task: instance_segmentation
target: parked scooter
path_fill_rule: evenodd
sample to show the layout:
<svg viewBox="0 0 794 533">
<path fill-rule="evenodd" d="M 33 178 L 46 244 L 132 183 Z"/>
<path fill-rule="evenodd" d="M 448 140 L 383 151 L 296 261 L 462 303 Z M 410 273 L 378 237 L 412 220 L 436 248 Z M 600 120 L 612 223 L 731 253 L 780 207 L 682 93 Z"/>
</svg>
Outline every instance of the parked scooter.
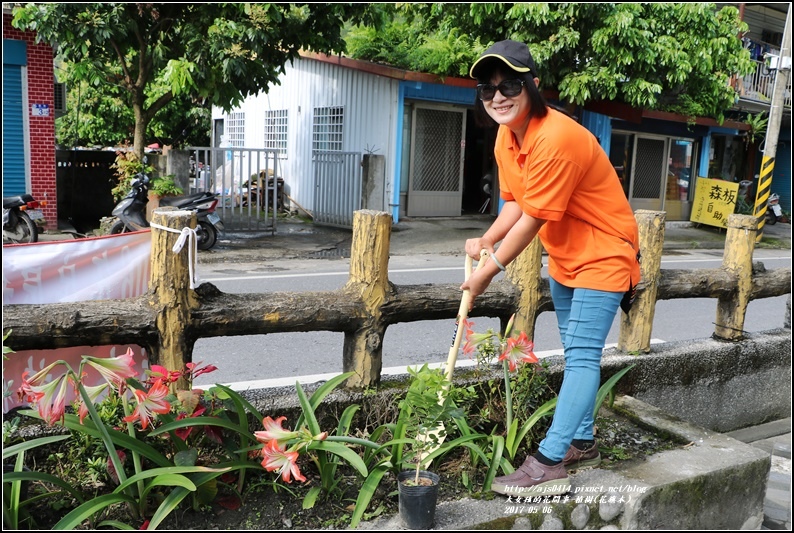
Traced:
<svg viewBox="0 0 794 533">
<path fill-rule="evenodd" d="M 38 229 L 35 221 L 43 218 L 43 212 L 38 208 L 46 206 L 46 201 L 36 201 L 30 193 L 17 196 L 3 197 L 3 243 L 34 243 L 38 241 Z"/>
<path fill-rule="evenodd" d="M 160 199 L 160 206 L 172 206 L 184 210 L 191 210 L 196 211 L 197 219 L 196 233 L 197 237 L 197 248 L 201 250 L 208 250 L 213 247 L 217 240 L 218 234 L 225 229 L 220 217 L 214 212 L 218 202 L 218 194 L 206 191 L 184 196 L 166 197 Z M 144 229 L 149 227 L 149 223 L 146 219 L 146 209 L 150 179 L 145 173 L 138 173 L 131 182 L 131 189 L 127 196 L 117 204 L 111 213 L 119 219 L 111 226 L 110 234 L 116 234 Z"/>
<path fill-rule="evenodd" d="M 769 196 L 768 200 L 765 223 L 771 225 L 775 224 L 782 219 L 783 215 L 781 206 L 779 204 L 779 196 L 777 193 L 773 193 Z"/>
</svg>

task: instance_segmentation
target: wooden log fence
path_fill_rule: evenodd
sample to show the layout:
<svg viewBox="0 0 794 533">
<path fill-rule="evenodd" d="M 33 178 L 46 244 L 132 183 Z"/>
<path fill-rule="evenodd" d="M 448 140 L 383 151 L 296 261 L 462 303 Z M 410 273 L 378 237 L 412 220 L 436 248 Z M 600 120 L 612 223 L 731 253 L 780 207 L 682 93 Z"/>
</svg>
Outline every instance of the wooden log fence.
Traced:
<svg viewBox="0 0 794 533">
<path fill-rule="evenodd" d="M 285 292 L 262 294 L 225 294 L 208 282 L 190 289 L 190 255 L 186 246 L 178 254 L 171 251 L 182 228 L 195 226 L 194 214 L 165 207 L 155 211 L 153 222 L 171 231 L 153 228 L 151 278 L 148 294 L 133 299 L 51 304 L 21 304 L 4 306 L 4 330 L 13 329 L 13 350 L 53 349 L 62 347 L 136 344 L 145 348 L 152 362 L 175 370 L 191 360 L 193 346 L 199 338 L 291 332 L 328 331 L 344 333 L 343 370 L 356 372 L 345 385 L 352 388 L 370 387 L 380 381 L 383 341 L 387 327 L 400 322 L 452 319 L 457 313 L 461 295 L 458 284 L 395 285 L 388 280 L 388 261 L 392 219 L 388 213 L 365 210 L 355 212 L 349 280 L 341 290 L 320 292 Z M 635 214 L 639 226 L 642 255 L 642 279 L 635 304 L 628 315 L 622 313 L 618 349 L 628 353 L 649 352 L 655 304 L 659 300 L 679 298 L 717 298 L 715 338 L 731 341 L 741 340 L 747 304 L 754 299 L 791 294 L 791 268 L 764 269 L 762 264 L 751 262 L 758 222 L 750 215 L 729 216 L 723 265 L 716 269 L 678 270 L 661 268 L 665 213 L 639 210 Z M 533 339 L 537 315 L 553 309 L 548 280 L 541 277 L 542 248 L 537 238 L 508 268 L 505 278 L 492 284 L 469 315 L 496 317 L 504 323 L 515 312 L 517 332 L 523 330 Z"/>
</svg>

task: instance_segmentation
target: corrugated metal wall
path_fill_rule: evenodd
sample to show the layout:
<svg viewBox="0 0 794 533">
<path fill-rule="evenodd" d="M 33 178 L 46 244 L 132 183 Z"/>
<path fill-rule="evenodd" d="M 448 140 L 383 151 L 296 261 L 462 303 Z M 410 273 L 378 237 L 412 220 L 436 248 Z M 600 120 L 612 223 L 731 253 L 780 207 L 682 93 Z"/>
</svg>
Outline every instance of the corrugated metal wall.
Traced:
<svg viewBox="0 0 794 533">
<path fill-rule="evenodd" d="M 301 59 L 285 66 L 286 73 L 281 76 L 281 85 L 270 87 L 269 92 L 248 98 L 239 110 L 245 113 L 245 146 L 253 148 L 264 146 L 265 125 L 263 119 L 265 111 L 288 110 L 288 141 L 286 158 L 281 163 L 286 192 L 302 206 L 310 210 L 314 208 L 314 176 L 312 166 L 312 138 L 313 108 L 344 106 L 343 152 L 377 153 L 386 157 L 386 205 L 390 201 L 394 180 L 393 167 L 395 144 L 396 113 L 399 81 L 310 59 Z M 222 111 L 215 109 L 212 118 L 224 118 Z"/>
</svg>

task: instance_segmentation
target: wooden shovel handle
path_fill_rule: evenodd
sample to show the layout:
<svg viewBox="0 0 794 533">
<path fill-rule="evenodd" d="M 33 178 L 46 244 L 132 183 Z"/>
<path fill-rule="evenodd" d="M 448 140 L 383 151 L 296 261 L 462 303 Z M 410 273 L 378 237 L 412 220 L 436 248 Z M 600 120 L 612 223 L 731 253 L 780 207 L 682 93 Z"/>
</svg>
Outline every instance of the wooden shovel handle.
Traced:
<svg viewBox="0 0 794 533">
<path fill-rule="evenodd" d="M 446 374 L 447 380 L 451 380 L 457 357 L 464 331 L 463 322 L 467 319 L 471 298 L 470 292 L 467 288 L 463 292 L 457 317 L 453 342 L 449 352 L 446 368 Z M 465 278 L 467 281 L 472 272 L 472 265 L 473 261 L 471 257 L 466 254 L 465 273 Z M 480 258 L 477 265 L 476 270 L 478 270 L 484 266 L 489 256 L 487 250 L 483 249 L 480 253 Z"/>
</svg>

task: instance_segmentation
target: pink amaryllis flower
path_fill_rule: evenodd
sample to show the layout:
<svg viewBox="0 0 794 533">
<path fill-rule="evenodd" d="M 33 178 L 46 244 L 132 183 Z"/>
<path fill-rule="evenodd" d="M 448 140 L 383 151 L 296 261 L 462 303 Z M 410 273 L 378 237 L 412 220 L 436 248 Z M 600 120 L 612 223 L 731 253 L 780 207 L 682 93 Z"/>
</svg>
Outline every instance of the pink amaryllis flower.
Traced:
<svg viewBox="0 0 794 533">
<path fill-rule="evenodd" d="M 282 422 L 287 419 L 284 415 L 274 420 L 269 416 L 263 419 L 264 431 L 257 431 L 254 434 L 258 441 L 266 445 L 272 442 L 276 442 L 278 446 L 283 447 L 289 441 L 298 437 L 300 433 L 296 431 L 289 431 L 282 427 Z"/>
<path fill-rule="evenodd" d="M 126 379 L 137 375 L 132 349 L 128 348 L 127 352 L 120 356 L 107 358 L 88 356 L 82 356 L 86 363 L 98 371 L 107 382 L 118 389 L 122 387 Z"/>
<path fill-rule="evenodd" d="M 94 386 L 83 385 L 92 404 L 95 403 L 103 393 L 107 391 L 108 387 L 107 383 Z M 82 424 L 85 417 L 89 414 L 88 409 L 80 394 L 78 391 L 76 402 L 78 406 L 78 412 L 80 423 Z"/>
<path fill-rule="evenodd" d="M 468 320 L 464 320 L 463 325 L 465 329 L 465 342 L 463 348 L 463 353 L 470 357 L 476 352 L 478 347 L 489 340 L 493 337 L 493 333 L 476 333 L 473 331 L 474 323 Z"/>
<path fill-rule="evenodd" d="M 64 418 L 66 404 L 65 400 L 68 383 L 68 379 L 65 373 L 58 378 L 40 387 L 31 387 L 37 399 L 36 404 L 40 416 L 51 426 Z"/>
<path fill-rule="evenodd" d="M 529 340 L 525 332 L 521 332 L 518 338 L 513 337 L 507 340 L 506 347 L 498 359 L 500 361 L 507 360 L 511 372 L 515 371 L 518 363 L 522 362 L 529 363 L 536 363 L 538 360 L 533 351 L 534 347 L 534 343 Z"/>
<path fill-rule="evenodd" d="M 131 422 L 137 419 L 140 420 L 141 428 L 145 430 L 153 417 L 153 413 L 164 414 L 169 412 L 171 408 L 170 403 L 164 399 L 169 393 L 168 387 L 160 380 L 157 380 L 148 391 L 133 390 L 137 403 L 136 407 L 131 415 L 123 418 L 124 422 Z"/>
<path fill-rule="evenodd" d="M 284 482 L 291 483 L 291 475 L 298 481 L 305 482 L 306 478 L 302 475 L 299 468 L 296 463 L 299 454 L 295 451 L 286 451 L 279 446 L 278 441 L 274 439 L 269 441 L 263 448 L 262 453 L 264 458 L 261 464 L 267 471 L 278 471 Z"/>
<path fill-rule="evenodd" d="M 33 404 L 39 401 L 45 395 L 41 388 L 44 382 L 54 367 L 62 363 L 61 361 L 57 361 L 35 373 L 32 377 L 28 379 L 29 370 L 25 370 L 22 375 L 22 382 L 17 390 L 17 394 L 20 401 L 24 401 Z"/>
</svg>

